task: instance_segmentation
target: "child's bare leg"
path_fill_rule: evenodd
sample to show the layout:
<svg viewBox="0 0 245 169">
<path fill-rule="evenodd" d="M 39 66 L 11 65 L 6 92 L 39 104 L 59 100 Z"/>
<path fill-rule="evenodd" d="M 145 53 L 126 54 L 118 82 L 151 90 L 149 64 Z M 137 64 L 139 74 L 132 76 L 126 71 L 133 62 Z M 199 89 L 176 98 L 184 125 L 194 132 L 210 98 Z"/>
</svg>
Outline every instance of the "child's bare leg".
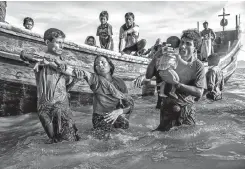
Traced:
<svg viewBox="0 0 245 169">
<path fill-rule="evenodd" d="M 169 97 L 170 96 L 174 98 L 178 99 L 178 97 L 175 92 L 176 90 L 175 86 L 173 85 L 171 85 L 171 89 L 169 93 Z M 172 68 L 168 69 L 168 71 L 173 77 L 176 81 L 179 81 L 179 77 L 177 73 L 172 69 L 170 69 Z"/>
<path fill-rule="evenodd" d="M 164 94 L 165 88 L 165 84 L 167 83 L 163 81 L 163 82 L 160 83 L 159 96 L 162 97 L 168 97 Z"/>
</svg>

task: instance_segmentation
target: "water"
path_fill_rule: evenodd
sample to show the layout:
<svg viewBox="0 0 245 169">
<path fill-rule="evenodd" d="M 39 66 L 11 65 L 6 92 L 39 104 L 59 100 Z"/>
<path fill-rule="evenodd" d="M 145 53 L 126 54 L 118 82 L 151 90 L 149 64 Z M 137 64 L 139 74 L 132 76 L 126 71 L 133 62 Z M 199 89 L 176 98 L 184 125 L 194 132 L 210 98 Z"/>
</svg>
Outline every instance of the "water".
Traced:
<svg viewBox="0 0 245 169">
<path fill-rule="evenodd" d="M 66 169 L 163 169 L 161 168 L 171 169 L 245 169 L 245 163 L 245 96 L 244 69 L 238 69 L 235 75 L 230 80 L 225 89 L 224 98 L 222 101 L 214 102 L 203 100 L 197 105 L 197 126 L 183 126 L 174 128 L 168 132 L 149 132 L 153 129 L 158 126 L 159 112 L 154 109 L 156 97 L 137 98 L 135 109 L 130 120 L 131 128 L 125 131 L 119 130 L 112 134 L 112 138 L 108 141 L 103 141 L 95 139 L 91 136 L 90 129 L 92 128 L 91 117 L 92 107 L 88 106 L 77 109 L 74 113 L 75 118 L 82 140 L 77 142 L 66 142 L 54 144 L 46 144 L 47 137 L 42 128 L 36 114 L 28 114 L 19 116 L 0 118 L 0 169 L 7 169 Z"/>
</svg>

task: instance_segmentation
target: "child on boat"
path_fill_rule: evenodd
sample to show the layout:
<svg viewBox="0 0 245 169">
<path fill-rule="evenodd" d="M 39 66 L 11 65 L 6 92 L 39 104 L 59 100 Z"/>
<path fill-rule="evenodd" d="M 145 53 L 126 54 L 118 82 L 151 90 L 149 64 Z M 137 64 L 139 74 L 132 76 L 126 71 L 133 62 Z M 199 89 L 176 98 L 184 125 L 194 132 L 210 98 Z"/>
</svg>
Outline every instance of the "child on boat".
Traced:
<svg viewBox="0 0 245 169">
<path fill-rule="evenodd" d="M 206 74 L 207 84 L 207 92 L 206 96 L 207 98 L 215 101 L 218 100 L 222 99 L 222 92 L 224 84 L 224 79 L 222 70 L 218 67 L 218 65 L 220 61 L 220 57 L 218 54 L 214 53 L 215 54 L 211 54 L 208 58 L 208 64 L 209 68 Z"/>
<path fill-rule="evenodd" d="M 112 30 L 112 26 L 108 23 L 107 22 L 109 18 L 109 15 L 107 11 L 102 11 L 100 14 L 99 18 L 101 23 L 101 24 L 102 25 L 98 26 L 97 31 L 97 36 L 99 36 L 99 39 L 101 48 L 106 49 L 112 50 L 113 52 L 114 46 L 112 37 L 113 33 Z"/>
<path fill-rule="evenodd" d="M 32 18 L 28 17 L 26 17 L 25 19 L 24 17 L 23 23 L 23 27 L 24 25 L 25 29 L 29 30 L 33 30 L 32 29 L 34 25 L 34 20 Z"/>
<path fill-rule="evenodd" d="M 178 48 L 180 43 L 180 39 L 179 38 L 175 36 L 172 36 L 168 38 L 166 42 L 166 46 L 170 46 L 173 49 L 164 47 L 156 53 L 155 57 L 160 57 L 159 62 L 157 66 L 157 69 L 161 78 L 163 81 L 159 84 L 160 86 L 159 96 L 162 97 L 166 97 L 168 96 L 173 97 L 177 99 L 178 97 L 175 93 L 176 88 L 172 84 L 171 89 L 165 96 L 165 88 L 166 82 L 163 80 L 166 78 L 175 78 L 177 82 L 178 80 L 179 82 L 179 77 L 177 73 L 174 71 L 177 67 L 179 62 L 183 63 L 182 64 L 191 66 L 191 63 L 189 62 L 184 61 L 178 53 Z"/>
</svg>

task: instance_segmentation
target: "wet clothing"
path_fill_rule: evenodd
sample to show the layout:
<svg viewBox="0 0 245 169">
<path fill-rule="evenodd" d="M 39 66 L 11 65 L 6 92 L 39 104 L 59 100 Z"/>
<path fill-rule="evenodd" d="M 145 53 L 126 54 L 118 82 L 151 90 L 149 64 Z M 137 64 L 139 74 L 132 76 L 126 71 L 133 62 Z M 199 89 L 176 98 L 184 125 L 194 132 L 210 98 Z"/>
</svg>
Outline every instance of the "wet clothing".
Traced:
<svg viewBox="0 0 245 169">
<path fill-rule="evenodd" d="M 178 99 L 170 98 L 171 97 L 164 98 L 161 106 L 160 117 L 160 125 L 158 126 L 158 130 L 164 131 L 168 131 L 171 127 L 180 125 L 185 124 L 192 125 L 190 124 L 195 124 L 195 110 L 194 105 L 195 101 L 195 97 L 188 94 L 182 91 L 180 90 L 182 89 L 177 88 L 175 92 L 178 97 Z M 195 86 L 199 88 L 206 89 L 206 80 L 204 67 L 201 61 L 197 60 L 198 59 L 194 59 L 190 62 L 192 62 L 192 67 L 184 66 L 181 64 L 177 67 L 176 72 L 179 76 L 180 80 L 180 83 L 192 86 Z M 167 92 L 172 89 L 170 84 L 166 84 L 165 91 Z"/>
<path fill-rule="evenodd" d="M 130 106 L 130 111 L 126 114 L 121 115 L 121 116 L 125 116 L 126 121 L 125 122 L 121 120 L 120 121 L 121 117 L 117 119 L 113 126 L 114 127 L 124 128 L 128 128 L 129 124 L 128 122 L 129 118 L 134 106 L 134 102 L 132 98 L 128 95 L 127 96 L 128 91 L 126 85 L 122 79 L 116 77 L 112 77 L 112 81 L 110 82 L 106 79 L 103 77 L 93 73 L 88 76 L 85 75 L 85 79 L 88 83 L 90 87 L 94 94 L 93 99 L 93 124 L 94 128 L 101 128 L 101 124 L 105 124 L 104 117 L 106 114 L 111 112 L 117 109 L 126 107 Z"/>
<path fill-rule="evenodd" d="M 224 85 L 224 80 L 223 73 L 218 66 L 213 66 L 209 68 L 206 74 L 207 84 L 207 93 L 206 97 L 212 100 L 218 100 L 222 99 L 222 92 Z"/>
<path fill-rule="evenodd" d="M 57 70 L 46 65 L 47 66 L 40 66 L 35 73 L 37 89 L 37 99 L 38 97 L 37 105 L 38 115 L 41 122 L 46 132 L 47 132 L 47 127 L 53 126 L 54 130 L 50 131 L 53 136 L 52 140 L 60 141 L 64 140 L 71 141 L 77 140 L 77 129 L 73 120 L 72 119 L 72 112 L 69 107 L 69 100 L 68 90 L 74 82 L 72 77 L 64 74 Z M 57 57 L 57 60 L 62 59 Z M 50 134 L 47 133 L 49 137 Z"/>
<path fill-rule="evenodd" d="M 97 34 L 95 35 L 99 36 L 99 37 L 101 48 L 106 49 L 113 50 L 114 48 L 113 40 L 112 37 L 113 33 L 112 30 L 112 26 L 110 24 L 106 23 L 107 24 L 101 25 L 97 28 Z"/>
</svg>

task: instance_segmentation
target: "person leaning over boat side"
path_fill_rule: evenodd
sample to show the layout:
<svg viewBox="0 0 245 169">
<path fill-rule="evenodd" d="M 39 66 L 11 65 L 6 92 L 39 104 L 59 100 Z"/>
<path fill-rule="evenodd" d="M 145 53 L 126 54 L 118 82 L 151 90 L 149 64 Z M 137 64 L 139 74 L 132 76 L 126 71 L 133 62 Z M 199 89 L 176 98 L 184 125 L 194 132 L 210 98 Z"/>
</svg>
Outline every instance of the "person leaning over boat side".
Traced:
<svg viewBox="0 0 245 169">
<path fill-rule="evenodd" d="M 129 117 L 132 111 L 134 106 L 134 102 L 132 98 L 127 94 L 128 90 L 124 81 L 117 77 L 113 76 L 114 71 L 115 67 L 109 58 L 105 56 L 97 56 L 94 61 L 94 72 L 96 73 L 92 73 L 79 69 L 75 69 L 75 73 L 78 79 L 85 79 L 89 85 L 94 94 L 93 97 L 93 115 L 92 119 L 93 127 L 95 131 L 100 131 L 96 134 L 101 134 L 100 138 L 105 137 L 107 133 L 111 131 L 111 129 L 116 128 L 120 128 L 125 129 L 129 128 Z"/>
<path fill-rule="evenodd" d="M 87 36 L 86 41 L 85 39 L 85 44 L 89 45 L 90 46 L 98 47 L 96 44 L 96 40 L 94 36 Z"/>
<path fill-rule="evenodd" d="M 62 65 L 56 67 L 54 62 L 49 62 L 43 58 L 43 61 L 37 62 L 33 53 L 31 56 L 26 55 L 22 50 L 21 59 L 25 61 L 33 62 L 36 64 L 34 68 L 35 72 L 36 81 L 37 89 L 37 99 L 38 97 L 37 105 L 38 115 L 42 125 L 46 133 L 52 142 L 59 142 L 64 140 L 69 141 L 77 141 L 79 138 L 77 134 L 77 129 L 75 124 L 72 118 L 72 112 L 69 106 L 68 92 L 77 80 L 63 73 L 66 66 Z M 51 28 L 46 30 L 44 34 L 44 40 L 47 46 L 47 50 L 45 53 L 45 57 L 50 57 L 51 61 L 52 60 L 62 61 L 61 55 L 63 51 L 63 47 L 65 35 L 61 30 L 55 28 Z"/>
<path fill-rule="evenodd" d="M 207 61 L 207 57 L 211 54 L 214 53 L 213 48 L 212 42 L 213 44 L 213 42 L 216 38 L 216 34 L 214 33 L 212 29 L 208 28 L 208 23 L 206 20 L 203 24 L 204 29 L 201 33 L 202 39 L 203 39 L 201 47 L 201 56 L 200 60 L 203 61 Z"/>
<path fill-rule="evenodd" d="M 112 30 L 112 26 L 108 23 L 107 22 L 109 18 L 109 15 L 107 11 L 102 11 L 100 14 L 99 18 L 101 23 L 100 27 L 99 25 L 97 29 L 97 34 L 95 35 L 99 36 L 99 39 L 101 48 L 111 50 L 113 51 L 114 47 L 114 45 L 112 37 L 113 33 Z"/>
<path fill-rule="evenodd" d="M 139 35 L 139 26 L 135 24 L 134 20 L 135 18 L 134 14 L 130 12 L 129 12 L 125 14 L 125 24 L 120 27 L 119 40 L 119 52 L 127 54 L 131 54 L 131 52 L 135 51 L 135 55 L 138 55 L 143 54 L 145 45 L 146 45 L 146 40 L 144 39 L 140 39 L 142 40 L 138 41 Z"/>
<path fill-rule="evenodd" d="M 156 130 L 163 131 L 167 131 L 174 126 L 178 126 L 183 124 L 190 125 L 195 124 L 195 112 L 194 103 L 195 103 L 194 99 L 202 97 L 203 92 L 206 87 L 206 80 L 204 66 L 202 62 L 196 58 L 196 52 L 200 42 L 201 44 L 201 36 L 197 30 L 185 30 L 182 35 L 180 44 L 179 49 L 179 53 L 182 59 L 189 62 L 192 62 L 192 66 L 190 67 L 187 65 L 182 64 L 178 64 L 177 68 L 175 70 L 179 77 L 180 81 L 178 82 L 174 79 L 165 79 L 166 83 L 171 84 L 176 86 L 176 94 L 178 97 L 178 99 L 168 97 L 163 99 L 161 106 L 160 115 L 160 123 Z M 146 74 L 146 78 L 149 79 L 153 77 L 154 70 L 156 65 L 156 58 L 153 59 L 148 66 Z M 136 86 L 140 86 L 143 79 L 143 77 L 141 76 L 136 79 Z M 169 91 L 168 87 L 165 91 Z"/>
<path fill-rule="evenodd" d="M 208 58 L 208 64 L 209 68 L 206 74 L 207 84 L 207 90 L 206 97 L 209 99 L 216 101 L 222 99 L 222 92 L 224 85 L 224 79 L 222 70 L 218 67 L 218 65 L 220 61 L 220 55 L 213 53 L 215 54 L 211 54 Z"/>
<path fill-rule="evenodd" d="M 24 25 L 25 29 L 29 30 L 33 30 L 32 29 L 34 26 L 34 20 L 32 18 L 28 17 L 26 17 L 25 19 L 24 17 L 23 23 L 23 27 Z"/>
</svg>

